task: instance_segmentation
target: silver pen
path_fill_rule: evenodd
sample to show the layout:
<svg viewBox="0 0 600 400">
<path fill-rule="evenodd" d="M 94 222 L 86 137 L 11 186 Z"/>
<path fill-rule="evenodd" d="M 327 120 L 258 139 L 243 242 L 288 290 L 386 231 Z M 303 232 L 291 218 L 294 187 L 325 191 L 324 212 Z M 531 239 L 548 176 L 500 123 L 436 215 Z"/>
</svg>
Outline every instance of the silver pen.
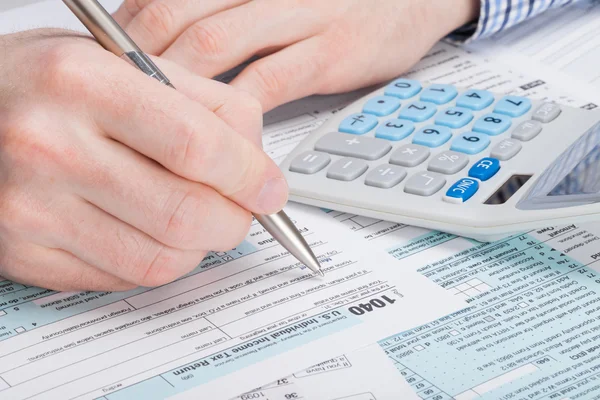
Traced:
<svg viewBox="0 0 600 400">
<path fill-rule="evenodd" d="M 151 60 L 131 39 L 97 0 L 62 0 L 66 5 L 83 24 L 103 47 L 117 56 L 131 63 L 149 76 L 154 78 L 166 85 L 175 88 L 168 79 Z M 284 211 L 271 215 L 254 215 L 261 225 L 285 248 L 302 263 L 308 267 L 314 273 L 324 277 L 324 275 L 318 260 L 304 238 Z"/>
</svg>

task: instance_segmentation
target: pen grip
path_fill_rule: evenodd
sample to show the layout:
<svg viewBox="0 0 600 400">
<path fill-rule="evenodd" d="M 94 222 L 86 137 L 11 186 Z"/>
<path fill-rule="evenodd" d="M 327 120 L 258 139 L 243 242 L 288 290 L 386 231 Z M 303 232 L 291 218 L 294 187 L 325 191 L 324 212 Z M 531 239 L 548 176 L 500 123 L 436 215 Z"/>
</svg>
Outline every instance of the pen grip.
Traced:
<svg viewBox="0 0 600 400">
<path fill-rule="evenodd" d="M 170 87 L 174 88 L 174 87 L 169 80 L 146 54 L 142 52 L 133 51 L 131 52 L 126 52 L 120 57 L 125 60 L 143 72 L 147 75 Z"/>
</svg>

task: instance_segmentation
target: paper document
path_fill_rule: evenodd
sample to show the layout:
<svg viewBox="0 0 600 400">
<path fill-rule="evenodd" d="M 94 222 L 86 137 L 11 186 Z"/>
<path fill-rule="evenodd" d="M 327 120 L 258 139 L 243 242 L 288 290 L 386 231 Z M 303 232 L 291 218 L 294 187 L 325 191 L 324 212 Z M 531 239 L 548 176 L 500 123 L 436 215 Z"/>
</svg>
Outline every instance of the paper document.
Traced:
<svg viewBox="0 0 600 400">
<path fill-rule="evenodd" d="M 580 1 L 568 7 L 551 10 L 532 20 L 495 35 L 488 39 L 472 43 L 471 49 L 513 69 L 524 71 L 535 71 L 539 78 L 553 82 L 553 86 L 565 88 L 572 93 L 587 92 L 587 97 L 600 104 L 600 21 L 600 2 L 596 1 Z"/>
<path fill-rule="evenodd" d="M 234 400 L 288 400 L 292 399 L 321 400 L 418 400 L 419 398 L 405 380 L 381 348 L 377 345 L 373 345 L 366 348 L 324 362 L 247 394 L 240 396 Z"/>
<path fill-rule="evenodd" d="M 254 224 L 247 240 L 240 246 L 228 252 L 210 254 L 193 273 L 173 283 L 154 289 L 141 288 L 127 293 L 101 293 L 89 292 L 58 294 L 5 281 L 0 286 L 0 396 L 13 399 L 132 398 L 159 399 L 190 389 L 212 399 L 229 399 L 243 392 L 293 373 L 302 368 L 370 344 L 390 334 L 419 325 L 461 308 L 464 303 L 451 297 L 412 269 L 401 265 L 384 252 L 373 251 L 369 245 L 318 210 L 305 207 L 292 207 L 289 211 L 321 261 L 327 277 L 316 279 L 270 237 L 260 225 Z"/>
</svg>

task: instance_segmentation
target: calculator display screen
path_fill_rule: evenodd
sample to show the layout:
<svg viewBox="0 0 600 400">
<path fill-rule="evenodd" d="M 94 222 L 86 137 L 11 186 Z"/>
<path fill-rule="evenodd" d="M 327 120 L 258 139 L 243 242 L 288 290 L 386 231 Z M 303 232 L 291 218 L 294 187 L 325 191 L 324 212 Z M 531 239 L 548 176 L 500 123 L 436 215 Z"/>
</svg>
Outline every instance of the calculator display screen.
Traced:
<svg viewBox="0 0 600 400">
<path fill-rule="evenodd" d="M 547 194 L 550 196 L 575 195 L 600 193 L 600 145 L 596 145 L 552 190 Z"/>
</svg>

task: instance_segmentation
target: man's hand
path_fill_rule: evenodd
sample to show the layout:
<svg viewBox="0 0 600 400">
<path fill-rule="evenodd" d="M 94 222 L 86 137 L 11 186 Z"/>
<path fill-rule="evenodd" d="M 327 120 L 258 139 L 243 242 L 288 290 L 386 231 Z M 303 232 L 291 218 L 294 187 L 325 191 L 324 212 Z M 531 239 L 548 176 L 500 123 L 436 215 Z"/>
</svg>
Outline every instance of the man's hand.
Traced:
<svg viewBox="0 0 600 400">
<path fill-rule="evenodd" d="M 126 0 L 115 16 L 144 51 L 173 61 L 202 76 L 213 77 L 238 65 L 255 55 L 264 56 L 244 70 L 232 83 L 234 87 L 245 90 L 260 100 L 265 111 L 283 103 L 312 94 L 325 94 L 350 90 L 391 79 L 409 68 L 421 58 L 435 42 L 453 30 L 477 17 L 479 0 L 182 0 Z"/>
<path fill-rule="evenodd" d="M 0 37 L 0 254 L 0 275 L 19 282 L 60 290 L 124 290 L 138 285 L 155 286 L 170 282 L 194 269 L 209 250 L 229 250 L 242 241 L 249 228 L 252 213 L 272 213 L 281 209 L 287 198 L 287 186 L 279 169 L 261 149 L 262 111 L 259 103 L 249 95 L 223 84 L 199 77 L 168 62 L 156 60 L 179 91 L 166 87 L 103 49 L 92 40 L 61 31 L 41 30 Z"/>
</svg>

